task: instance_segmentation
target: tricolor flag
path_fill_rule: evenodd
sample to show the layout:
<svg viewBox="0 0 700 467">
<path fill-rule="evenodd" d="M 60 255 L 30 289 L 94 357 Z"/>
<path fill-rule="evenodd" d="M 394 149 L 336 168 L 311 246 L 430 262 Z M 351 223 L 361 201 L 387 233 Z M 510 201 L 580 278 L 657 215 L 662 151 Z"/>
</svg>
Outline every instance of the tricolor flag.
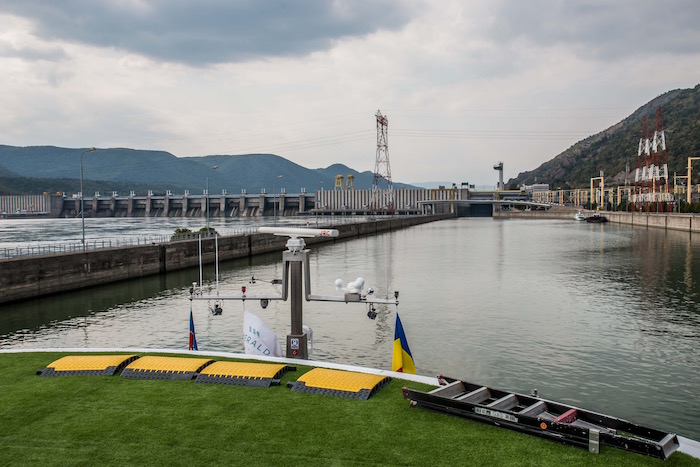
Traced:
<svg viewBox="0 0 700 467">
<path fill-rule="evenodd" d="M 195 333 L 192 310 L 190 310 L 190 319 L 189 340 L 189 350 L 198 350 Z"/>
<path fill-rule="evenodd" d="M 414 363 L 400 319 L 397 312 L 395 328 L 395 336 L 393 348 L 392 371 L 416 374 Z"/>
</svg>

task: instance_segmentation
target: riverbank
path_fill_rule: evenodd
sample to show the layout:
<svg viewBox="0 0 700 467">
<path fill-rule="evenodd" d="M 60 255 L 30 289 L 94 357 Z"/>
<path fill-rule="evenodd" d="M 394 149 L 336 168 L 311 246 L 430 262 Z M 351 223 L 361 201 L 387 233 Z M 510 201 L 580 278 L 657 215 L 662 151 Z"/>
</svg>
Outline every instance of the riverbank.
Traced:
<svg viewBox="0 0 700 467">
<path fill-rule="evenodd" d="M 75 349 L 48 352 L 0 353 L 0 404 L 7 410 L 0 431 L 0 464 L 49 465 L 200 464 L 231 463 L 231 459 L 257 464 L 306 463 L 316 465 L 426 465 L 438 463 L 462 465 L 576 465 L 631 466 L 658 465 L 659 460 L 603 446 L 599 454 L 492 426 L 411 407 L 401 394 L 402 385 L 426 390 L 433 380 L 388 372 L 394 379 L 367 401 L 293 392 L 286 387 L 287 381 L 294 381 L 316 363 L 296 360 L 297 370 L 284 374 L 280 386 L 267 388 L 204 384 L 183 381 L 151 380 L 88 376 L 40 378 L 34 372 Z M 664 464 L 671 466 L 700 465 L 700 460 L 677 451 Z M 244 356 L 234 354 L 181 352 L 191 355 L 215 357 L 219 360 L 237 359 Z M 119 353 L 159 353 L 163 350 L 119 349 Z"/>
<path fill-rule="evenodd" d="M 0 261 L 0 303 L 4 303 L 69 291 L 129 279 L 164 273 L 198 266 L 200 261 L 199 241 L 195 239 L 154 244 L 92 250 L 71 253 L 15 258 Z M 215 262 L 218 249 L 219 261 L 250 257 L 261 254 L 284 250 L 288 237 L 263 234 L 220 236 L 217 241 L 213 238 L 202 239 L 201 261 L 206 264 Z M 306 244 L 311 244 L 355 238 L 405 228 L 452 217 L 445 215 L 432 216 L 417 216 L 382 219 L 332 226 L 340 232 L 337 238 L 311 238 L 306 240 Z"/>
</svg>

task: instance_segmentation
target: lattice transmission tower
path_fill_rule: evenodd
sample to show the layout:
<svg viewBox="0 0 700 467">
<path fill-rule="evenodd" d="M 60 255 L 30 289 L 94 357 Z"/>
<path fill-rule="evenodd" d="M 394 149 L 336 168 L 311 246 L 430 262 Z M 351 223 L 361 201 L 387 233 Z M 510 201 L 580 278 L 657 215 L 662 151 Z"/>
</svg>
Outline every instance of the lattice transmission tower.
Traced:
<svg viewBox="0 0 700 467">
<path fill-rule="evenodd" d="M 666 154 L 666 140 L 663 126 L 662 109 L 659 105 L 656 114 L 656 124 L 652 142 L 652 153 L 654 168 L 654 184 L 653 188 L 655 207 L 655 212 L 664 211 L 672 211 L 673 207 L 673 195 L 671 194 L 668 168 Z"/>
<path fill-rule="evenodd" d="M 637 211 L 652 212 L 668 211 L 672 210 L 672 195 L 669 189 L 669 176 L 666 155 L 666 140 L 663 127 L 662 110 L 658 106 L 656 114 L 656 123 L 653 138 L 650 138 L 646 116 L 642 120 L 641 135 L 638 148 L 637 168 L 635 174 L 635 192 L 632 198 L 633 209 Z"/>
<path fill-rule="evenodd" d="M 393 190 L 390 166 L 388 144 L 388 118 L 378 110 L 376 114 L 377 142 L 376 157 L 372 189 L 371 212 L 375 214 L 380 211 L 389 214 L 394 214 L 394 205 Z"/>
<path fill-rule="evenodd" d="M 632 204 L 635 211 L 644 211 L 648 212 L 650 200 L 649 186 L 650 179 L 649 174 L 649 170 L 651 163 L 651 159 L 649 135 L 646 116 L 643 116 L 641 126 L 641 134 L 638 148 L 637 167 L 635 173 L 635 192 L 632 198 Z"/>
</svg>

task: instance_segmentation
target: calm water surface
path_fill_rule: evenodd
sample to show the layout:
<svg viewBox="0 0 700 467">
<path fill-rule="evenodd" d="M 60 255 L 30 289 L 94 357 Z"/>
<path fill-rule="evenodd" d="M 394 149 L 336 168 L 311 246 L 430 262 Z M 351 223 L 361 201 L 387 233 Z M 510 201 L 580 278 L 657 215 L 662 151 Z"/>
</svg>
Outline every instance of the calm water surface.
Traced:
<svg viewBox="0 0 700 467">
<path fill-rule="evenodd" d="M 567 221 L 460 219 L 438 222 L 380 235 L 311 248 L 312 293 L 327 295 L 337 294 L 333 283 L 338 277 L 348 282 L 360 276 L 381 295 L 400 290 L 399 311 L 419 374 L 441 374 L 526 393 L 536 387 L 541 395 L 700 439 L 700 370 L 700 356 L 696 350 L 700 337 L 700 284 L 694 279 L 699 276 L 700 238 L 686 233 L 612 225 L 591 225 Z M 4 306 L 0 311 L 0 348 L 93 347 L 122 347 L 183 348 L 187 347 L 190 303 L 186 291 L 199 274 L 197 270 L 189 270 Z M 362 304 L 304 303 L 304 322 L 314 329 L 313 359 L 390 369 L 395 316 L 394 309 L 381 309 L 376 321 L 369 320 Z M 242 351 L 242 302 L 225 302 L 223 316 L 212 316 L 205 300 L 192 303 L 198 343 L 201 350 Z M 270 280 L 281 276 L 281 253 L 220 264 L 220 294 L 237 293 L 244 284 L 250 294 L 276 291 Z M 264 311 L 256 301 L 247 301 L 244 306 L 259 315 L 283 340 L 290 328 L 289 303 L 274 302 Z M 91 229 L 170 232 L 176 227 L 148 219 L 109 220 L 103 227 L 98 220 L 90 224 Z M 214 266 L 205 269 L 205 289 L 215 294 Z M 226 227 L 212 223 L 221 233 Z"/>
</svg>

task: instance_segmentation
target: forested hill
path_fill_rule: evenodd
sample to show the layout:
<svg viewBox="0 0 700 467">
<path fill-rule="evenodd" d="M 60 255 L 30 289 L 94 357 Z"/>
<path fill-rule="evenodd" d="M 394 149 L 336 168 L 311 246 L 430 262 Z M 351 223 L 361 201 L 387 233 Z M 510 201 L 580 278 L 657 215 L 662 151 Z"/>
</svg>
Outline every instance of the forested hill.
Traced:
<svg viewBox="0 0 700 467">
<path fill-rule="evenodd" d="M 80 184 L 81 155 L 83 159 L 85 193 L 90 193 L 95 191 L 127 193 L 132 190 L 144 195 L 148 189 L 160 194 L 170 189 L 175 193 L 189 192 L 201 194 L 206 187 L 208 180 L 210 193 L 219 193 L 223 190 L 233 194 L 246 190 L 249 194 L 260 193 L 263 188 L 268 192 L 285 190 L 289 193 L 298 193 L 303 187 L 310 193 L 322 188 L 333 189 L 336 175 L 353 175 L 356 189 L 368 189 L 372 187 L 373 173 L 369 171 L 359 172 L 341 164 L 335 164 L 325 168 L 309 169 L 274 154 L 218 155 L 195 157 L 177 157 L 167 152 L 118 148 L 99 148 L 93 151 L 46 146 L 18 147 L 0 145 L 0 195 L 52 192 L 78 193 Z M 402 184 L 395 182 L 395 187 Z"/>
<path fill-rule="evenodd" d="M 653 136 L 657 107 L 662 106 L 663 121 L 667 145 L 667 160 L 670 178 L 676 172 L 683 176 L 687 171 L 687 157 L 692 156 L 700 156 L 700 84 L 691 89 L 673 90 L 657 97 L 644 105 L 622 121 L 599 133 L 577 143 L 551 160 L 531 171 L 521 173 L 508 181 L 507 186 L 514 188 L 521 184 L 548 183 L 553 189 L 560 188 L 564 189 L 590 186 L 590 178 L 599 176 L 600 170 L 604 171 L 606 184 L 622 184 L 625 180 L 625 167 L 628 161 L 631 173 L 630 180 L 634 184 L 634 172 L 637 166 L 637 155 L 642 119 L 646 115 L 649 131 Z"/>
</svg>

